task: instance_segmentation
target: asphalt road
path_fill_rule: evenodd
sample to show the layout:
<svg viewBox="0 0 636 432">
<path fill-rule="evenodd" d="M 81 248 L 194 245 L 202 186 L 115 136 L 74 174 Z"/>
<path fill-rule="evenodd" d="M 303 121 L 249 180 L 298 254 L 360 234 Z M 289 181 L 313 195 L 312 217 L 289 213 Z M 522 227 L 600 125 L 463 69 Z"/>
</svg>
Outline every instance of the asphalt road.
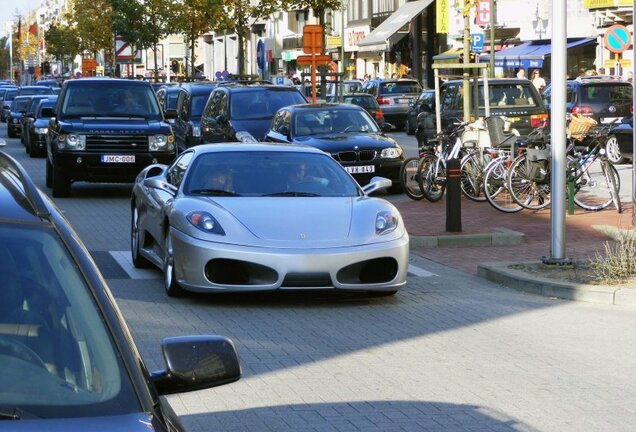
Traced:
<svg viewBox="0 0 636 432">
<path fill-rule="evenodd" d="M 103 272 L 130 327 L 144 359 L 151 370 L 163 367 L 159 343 L 164 336 L 191 334 L 222 334 L 233 338 L 240 353 L 244 378 L 228 386 L 168 397 L 190 431 L 633 431 L 636 421 L 636 315 L 633 309 L 564 301 L 520 293 L 413 255 L 408 285 L 392 298 L 371 298 L 355 296 L 291 293 L 224 296 L 198 295 L 176 300 L 165 296 L 159 270 L 133 271 L 129 259 L 130 185 L 94 184 L 74 184 L 71 198 L 55 200 L 86 245 Z M 3 149 L 22 162 L 40 189 L 50 194 L 44 183 L 44 160 L 28 158 L 18 140 L 9 138 Z M 5 125 L 0 125 L 0 135 L 6 137 Z"/>
</svg>

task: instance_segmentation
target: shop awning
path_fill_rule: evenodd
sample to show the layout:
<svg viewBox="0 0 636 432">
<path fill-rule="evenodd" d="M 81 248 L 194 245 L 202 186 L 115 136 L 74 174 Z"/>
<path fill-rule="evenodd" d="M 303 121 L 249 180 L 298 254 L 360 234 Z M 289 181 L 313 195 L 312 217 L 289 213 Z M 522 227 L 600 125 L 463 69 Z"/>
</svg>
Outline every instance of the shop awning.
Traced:
<svg viewBox="0 0 636 432">
<path fill-rule="evenodd" d="M 361 41 L 357 44 L 360 52 L 369 51 L 385 51 L 389 46 L 389 39 L 394 35 L 406 24 L 419 14 L 429 5 L 434 1 L 432 0 L 416 0 L 418 1 L 407 2 L 385 20 L 375 29 Z"/>
<path fill-rule="evenodd" d="M 434 62 L 445 61 L 449 61 L 458 60 L 460 55 L 463 51 L 463 49 L 461 48 L 453 48 L 451 49 L 443 52 L 432 57 Z"/>
<path fill-rule="evenodd" d="M 514 47 L 502 50 L 495 53 L 495 59 L 494 63 L 495 67 L 512 68 L 542 68 L 545 57 L 551 55 L 551 44 L 549 40 L 544 41 L 536 41 L 523 43 Z M 595 42 L 594 38 L 582 38 L 578 39 L 570 39 L 567 44 L 567 49 L 569 49 Z M 488 62 L 490 58 L 490 54 L 482 54 L 479 58 L 479 62 Z"/>
</svg>

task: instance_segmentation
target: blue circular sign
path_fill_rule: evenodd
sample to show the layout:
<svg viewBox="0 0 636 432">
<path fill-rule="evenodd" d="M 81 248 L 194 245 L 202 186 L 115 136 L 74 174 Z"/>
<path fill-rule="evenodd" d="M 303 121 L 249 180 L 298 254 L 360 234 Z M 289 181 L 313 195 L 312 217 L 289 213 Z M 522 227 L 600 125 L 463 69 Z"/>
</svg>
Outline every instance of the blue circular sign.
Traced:
<svg viewBox="0 0 636 432">
<path fill-rule="evenodd" d="M 260 69 L 265 69 L 265 46 L 262 39 L 258 41 L 256 50 L 257 52 L 257 64 Z"/>
<path fill-rule="evenodd" d="M 215 76 L 217 80 L 221 80 L 222 78 L 222 73 L 219 71 L 218 70 L 215 74 Z"/>
</svg>

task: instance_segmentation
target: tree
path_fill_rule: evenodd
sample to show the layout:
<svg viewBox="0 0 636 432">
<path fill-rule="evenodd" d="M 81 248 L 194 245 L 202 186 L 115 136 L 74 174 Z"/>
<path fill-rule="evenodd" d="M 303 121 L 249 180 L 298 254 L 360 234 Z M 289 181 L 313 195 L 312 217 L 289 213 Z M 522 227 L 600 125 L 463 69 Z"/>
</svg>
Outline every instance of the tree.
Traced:
<svg viewBox="0 0 636 432">
<path fill-rule="evenodd" d="M 182 33 L 185 35 L 190 52 L 190 68 L 193 77 L 195 73 L 195 56 L 194 52 L 196 45 L 197 39 L 214 28 L 212 23 L 225 22 L 223 4 L 223 0 L 181 0 L 174 9 L 175 13 L 170 19 L 170 30 L 176 33 Z M 188 65 L 186 65 L 186 79 L 188 75 Z"/>
<path fill-rule="evenodd" d="M 101 50 L 113 50 L 114 38 L 111 27 L 111 22 L 112 8 L 110 0 L 73 0 L 72 15 L 68 18 L 71 23 L 77 30 L 80 41 L 81 50 L 90 52 L 94 54 Z"/>
<path fill-rule="evenodd" d="M 10 35 L 0 38 L 0 70 L 4 75 L 7 70 L 5 78 L 10 76 L 10 68 L 9 61 L 10 57 L 9 48 L 4 48 L 7 44 L 8 38 L 12 36 Z"/>
<path fill-rule="evenodd" d="M 47 52 L 56 59 L 62 62 L 62 64 L 71 62 L 77 55 L 81 53 L 81 46 L 79 36 L 77 31 L 74 27 L 53 23 L 45 33 L 44 37 L 46 44 Z"/>
<path fill-rule="evenodd" d="M 133 53 L 138 49 L 146 49 L 154 46 L 155 79 L 158 79 L 156 48 L 157 44 L 161 38 L 168 34 L 168 28 L 171 14 L 175 7 L 174 3 L 170 0 L 112 0 L 112 26 L 115 33 L 129 43 Z"/>
</svg>

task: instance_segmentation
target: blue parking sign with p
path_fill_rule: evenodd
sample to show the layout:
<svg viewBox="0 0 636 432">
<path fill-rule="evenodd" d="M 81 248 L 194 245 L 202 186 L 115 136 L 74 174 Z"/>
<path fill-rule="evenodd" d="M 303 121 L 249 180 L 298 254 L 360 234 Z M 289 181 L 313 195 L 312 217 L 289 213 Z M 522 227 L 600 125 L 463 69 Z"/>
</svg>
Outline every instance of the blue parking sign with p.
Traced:
<svg viewBox="0 0 636 432">
<path fill-rule="evenodd" d="M 477 34 L 472 34 L 470 35 L 471 39 L 470 44 L 470 50 L 475 53 L 479 53 L 483 52 L 484 40 L 484 34 L 482 33 L 475 33 Z"/>
</svg>

